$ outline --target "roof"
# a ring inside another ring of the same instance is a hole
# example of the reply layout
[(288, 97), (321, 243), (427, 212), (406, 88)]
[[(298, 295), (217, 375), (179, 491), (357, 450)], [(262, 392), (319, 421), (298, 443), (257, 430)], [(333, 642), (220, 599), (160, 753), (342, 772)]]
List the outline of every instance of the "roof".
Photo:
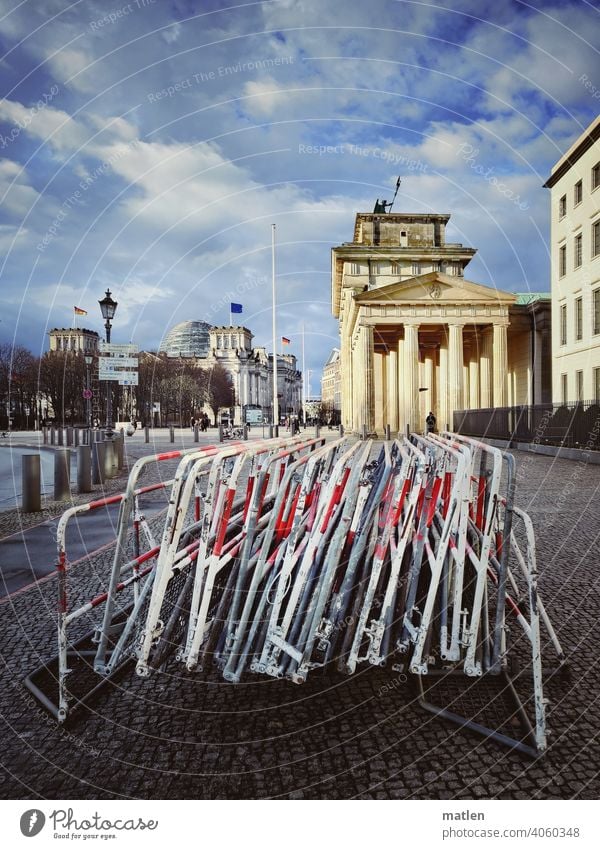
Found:
[(597, 140), (600, 136), (600, 116), (593, 121), (577, 139), (574, 143), (558, 161), (551, 171), (551, 175), (543, 185), (547, 188), (552, 188), (570, 169)]
[(538, 302), (545, 301), (551, 301), (551, 294), (548, 292), (529, 292), (527, 293), (516, 293), (517, 300), (515, 302), (516, 305), (527, 305)]

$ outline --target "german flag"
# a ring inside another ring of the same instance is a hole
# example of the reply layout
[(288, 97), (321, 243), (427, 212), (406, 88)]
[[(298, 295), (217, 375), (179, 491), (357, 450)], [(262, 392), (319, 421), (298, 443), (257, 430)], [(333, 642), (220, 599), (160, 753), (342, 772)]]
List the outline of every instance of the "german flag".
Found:
[(87, 311), (76, 306), (74, 306), (73, 309), (75, 315), (80, 315), (82, 316), (87, 315)]
[(288, 338), (283, 336), (281, 337), (282, 341), (282, 344), (285, 345), (289, 345), (291, 344), (291, 340)]

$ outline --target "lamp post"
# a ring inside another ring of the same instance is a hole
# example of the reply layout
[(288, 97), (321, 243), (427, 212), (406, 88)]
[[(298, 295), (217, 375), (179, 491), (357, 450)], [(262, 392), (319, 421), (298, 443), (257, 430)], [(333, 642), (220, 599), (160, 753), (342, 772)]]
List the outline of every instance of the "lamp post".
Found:
[[(106, 341), (109, 345), (111, 337), (111, 322), (116, 312), (117, 302), (112, 299), (110, 291), (107, 288), (105, 296), (102, 300), (99, 300), (102, 316), (105, 320)], [(112, 438), (113, 431), (112, 412), (112, 382), (107, 380), (107, 396), (106, 419), (106, 435), (108, 439)]]
[(91, 408), (90, 385), (90, 367), (93, 361), (93, 357), (86, 354), (84, 358), (86, 366), (86, 424), (89, 431), (91, 428)]

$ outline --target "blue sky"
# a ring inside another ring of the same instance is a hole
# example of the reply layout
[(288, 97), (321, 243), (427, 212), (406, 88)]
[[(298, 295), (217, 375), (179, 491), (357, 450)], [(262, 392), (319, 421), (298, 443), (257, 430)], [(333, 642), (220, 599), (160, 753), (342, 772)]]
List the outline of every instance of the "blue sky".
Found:
[(243, 3), (146, 0), (79, 0), (0, 0), (0, 48), (3, 98), (0, 102), (0, 282), (2, 297), (0, 340), (25, 344), (37, 354), (46, 349), (48, 328), (71, 325), (74, 304), (89, 311), (85, 325), (102, 331), (97, 302), (108, 285), (119, 303), (113, 338), (153, 349), (172, 324), (190, 318), (227, 324), (229, 300), (244, 304), (243, 322), (255, 333), (255, 343), (270, 346), (271, 223), (277, 224), (278, 332), (292, 339), (291, 351), (299, 356), (302, 322), (306, 329), (307, 366), (317, 373), (338, 338), (330, 307), (330, 247), (351, 239), (355, 212), (371, 211), (376, 197), (391, 197), (398, 174), (403, 180), (394, 211), (452, 213), (448, 238), (479, 249), (466, 274), (469, 279), (515, 292), (549, 290), (549, 192), (541, 187), (554, 163), (597, 114), (600, 67), (592, 39), (598, 30), (598, 10), (589, 3), (464, 0), (434, 3), (399, 0), (273, 0)]

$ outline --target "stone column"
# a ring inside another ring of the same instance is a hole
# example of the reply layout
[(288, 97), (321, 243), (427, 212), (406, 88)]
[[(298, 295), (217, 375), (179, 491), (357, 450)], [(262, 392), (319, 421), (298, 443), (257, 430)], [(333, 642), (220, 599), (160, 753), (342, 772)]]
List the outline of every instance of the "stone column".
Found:
[(507, 324), (494, 324), (493, 329), (493, 403), (495, 407), (503, 407), (507, 406), (508, 355), (507, 346)]
[(543, 336), (542, 332), (533, 326), (531, 331), (533, 344), (533, 364), (532, 362), (533, 376), (532, 386), (529, 390), (530, 398), (529, 405), (540, 404), (542, 400), (542, 380)]
[(434, 380), (435, 370), (435, 365), (434, 361), (435, 353), (435, 349), (431, 348), (425, 350), (423, 374), (423, 387), (427, 387), (427, 392), (420, 393), (423, 397), (423, 413), (421, 421), (421, 428), (425, 429), (425, 419), (430, 411), (434, 412), (435, 384)]
[(448, 365), (448, 344), (446, 336), (444, 331), (439, 351), (439, 378), (437, 388), (438, 414), (438, 428), (445, 429), (447, 425), (452, 424), (449, 420)]
[(387, 379), (388, 415), (388, 420), (392, 433), (396, 433), (399, 427), (398, 420), (398, 352), (394, 349), (390, 349), (387, 358)]
[(418, 324), (404, 324), (405, 336), (403, 350), (403, 378), (405, 403), (404, 407), (405, 421), (400, 422), (403, 431), (408, 423), (411, 432), (419, 430), (419, 364)]
[(362, 325), (359, 332), (358, 351), (358, 371), (356, 375), (359, 390), (358, 395), (359, 431), (365, 423), (368, 432), (374, 431), (374, 352), (373, 327), (369, 325)]
[(480, 402), (481, 408), (487, 409), (493, 407), (492, 398), (492, 385), (493, 338), (491, 327), (485, 329), (481, 335), (480, 377)]
[(450, 428), (452, 431), (453, 425), (453, 412), (464, 409), (463, 390), (463, 326), (460, 324), (449, 324), (448, 368), (448, 389), (449, 399), (448, 412)]
[(388, 407), (387, 384), (385, 370), (385, 355), (381, 352), (374, 352), (373, 357), (373, 386), (374, 408), (374, 427), (377, 433), (381, 436), (385, 431), (385, 427), (388, 422)]
[(397, 351), (398, 390), (398, 431), (405, 432), (406, 426), (406, 403), (405, 394), (404, 371), (404, 339), (399, 339)]
[(476, 350), (471, 353), (471, 357), (469, 363), (469, 409), (479, 409), (480, 405), (479, 365), (479, 349), (477, 345)]

